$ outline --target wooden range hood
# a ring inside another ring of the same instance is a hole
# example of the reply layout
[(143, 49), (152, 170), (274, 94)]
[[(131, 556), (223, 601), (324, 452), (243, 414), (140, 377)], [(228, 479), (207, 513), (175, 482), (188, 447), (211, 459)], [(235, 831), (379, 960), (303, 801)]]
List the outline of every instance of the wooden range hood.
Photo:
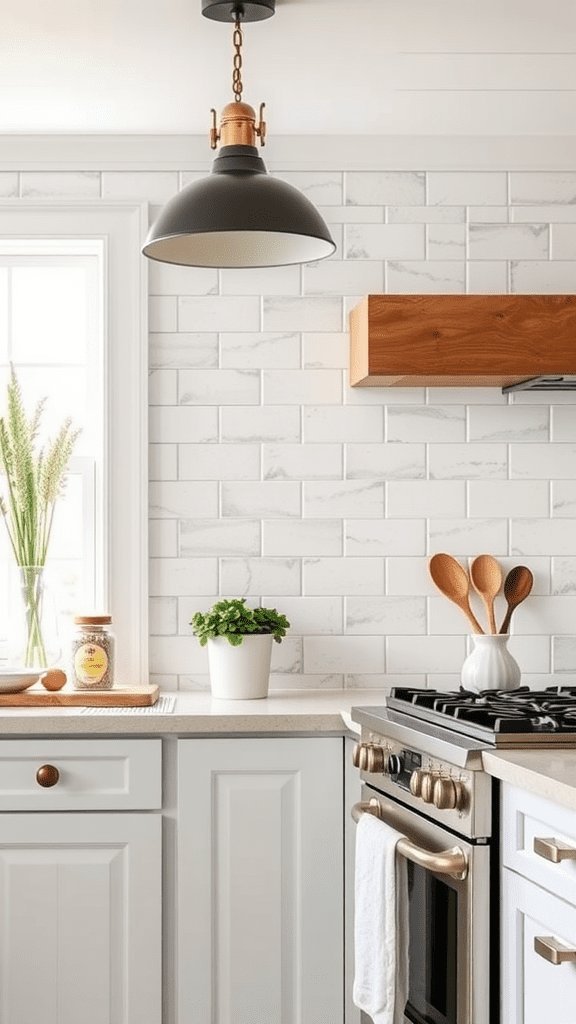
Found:
[[(506, 387), (521, 385), (542, 390), (553, 390), (552, 380), (576, 374), (576, 295), (375, 295), (367, 295), (350, 313), (351, 347), (350, 382), (352, 386), (441, 386)], [(576, 389), (576, 378), (561, 385), (561, 390)]]

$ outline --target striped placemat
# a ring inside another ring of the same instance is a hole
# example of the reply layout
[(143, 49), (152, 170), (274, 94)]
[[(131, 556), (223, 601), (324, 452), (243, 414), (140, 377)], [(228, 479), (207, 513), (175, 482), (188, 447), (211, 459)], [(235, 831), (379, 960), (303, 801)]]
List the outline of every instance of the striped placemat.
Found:
[(176, 701), (176, 697), (161, 694), (154, 705), (144, 706), (114, 707), (103, 707), (93, 706), (80, 708), (78, 712), (82, 714), (133, 715), (169, 714), (174, 711)]

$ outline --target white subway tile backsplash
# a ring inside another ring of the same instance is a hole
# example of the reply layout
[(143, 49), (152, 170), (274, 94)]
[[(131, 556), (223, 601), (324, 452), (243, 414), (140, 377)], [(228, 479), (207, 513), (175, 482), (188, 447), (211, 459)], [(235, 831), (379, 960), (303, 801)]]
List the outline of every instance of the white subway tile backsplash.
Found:
[(398, 557), (394, 551), (391, 556), (386, 559), (386, 594), (391, 595), (401, 595), (410, 596), (414, 595), (427, 596), (437, 593), (428, 571), (428, 559), (424, 557), (409, 556), (405, 557)]
[(149, 358), (151, 367), (172, 367), (176, 368), (195, 367), (216, 367), (218, 363), (218, 335), (214, 333), (151, 333), (149, 339)]
[(359, 224), (345, 225), (345, 255), (348, 260), (423, 259), (425, 255), (425, 231), (423, 225), (410, 223), (406, 224)]
[(269, 369), (263, 371), (263, 401), (265, 405), (283, 405), (288, 395), (295, 405), (301, 404), (316, 405), (324, 404), (333, 406), (342, 403), (342, 372), (337, 369), (325, 369), (279, 370)]
[(471, 294), (498, 294), (507, 292), (509, 267), (508, 262), (501, 260), (469, 260), (467, 267), (468, 280), (467, 285), (467, 292)]
[(469, 515), (473, 518), (485, 518), (490, 515), (520, 518), (521, 517), (533, 518), (537, 516), (547, 517), (550, 513), (550, 503), (549, 484), (544, 481), (504, 480), (474, 480), (469, 482)]
[[(191, 634), (190, 636), (161, 637), (151, 637), (149, 646), (150, 664), (150, 673), (172, 674), (190, 679), (190, 673), (202, 675), (208, 680), (208, 656), (206, 648), (202, 648)], [(197, 689), (202, 687), (189, 682), (185, 689)]]
[(323, 636), (305, 636), (303, 643), (303, 663), (305, 673), (383, 673), (385, 663), (384, 638), (380, 636), (365, 637), (343, 636), (331, 636), (328, 640)]
[(310, 597), (282, 595), (281, 597), (263, 597), (263, 604), (267, 607), (276, 607), (280, 613), (285, 614), (290, 623), (289, 635), (293, 633), (300, 636), (334, 635), (343, 633), (343, 598), (339, 596), (321, 597)]
[(389, 597), (355, 597), (351, 596), (346, 599), (346, 634), (351, 635), (371, 635), (375, 634), (398, 635), (423, 635), (426, 631), (426, 603), (424, 598), (411, 596)]
[(150, 296), (148, 302), (148, 314), (150, 331), (157, 333), (174, 332), (178, 330), (177, 299), (175, 296)]
[(348, 333), (323, 333), (303, 333), (302, 338), (302, 363), (304, 368), (335, 368), (348, 369), (349, 361), (349, 340)]
[[(576, 673), (576, 636), (559, 636), (553, 638), (553, 664), (554, 672), (565, 672)], [(560, 684), (565, 684), (563, 679)]]
[(343, 532), (342, 521), (337, 519), (331, 520), (326, 519), (314, 520), (296, 519), (290, 520), (272, 519), (263, 521), (263, 554), (267, 556), (293, 556), (302, 557), (308, 555), (341, 556), (343, 552)]
[(426, 520), (350, 519), (345, 524), (345, 555), (350, 556), (363, 556), (368, 557), (385, 555), (404, 556), (415, 554), (425, 555), (426, 549)]
[(166, 482), (151, 482), (149, 489), (150, 517), (174, 519), (193, 517), (216, 517), (218, 513), (218, 483), (206, 481), (198, 482)]
[[(470, 224), (475, 223), (507, 223), (509, 220), (509, 209), (506, 205), (492, 206), (473, 206), (468, 206), (467, 213), (467, 219)], [(530, 222), (547, 221), (547, 217), (541, 217), (535, 216), (530, 218)]]
[(178, 176), (176, 171), (103, 171), (102, 176), (102, 198), (114, 198), (145, 199), (149, 202), (162, 205), (172, 198), (179, 189)]
[(417, 479), (426, 477), (426, 450), (424, 444), (365, 444), (347, 444), (345, 449), (346, 453), (346, 479)]
[(466, 656), (465, 636), (420, 636), (417, 642), (408, 636), (393, 636), (386, 637), (386, 664), (388, 673), (402, 675), (406, 673), (459, 673)]
[(496, 408), (492, 405), (473, 405), (468, 408), (469, 441), (545, 441), (549, 439), (550, 421), (549, 406), (543, 405), (522, 406), (518, 405), (504, 406)]
[(410, 223), (443, 224), (464, 224), (466, 220), (466, 206), (458, 206), (388, 206), (386, 213), (387, 223)]
[(470, 442), (465, 444), (434, 444), (429, 446), (429, 473), (431, 479), (495, 479), (505, 479), (508, 475), (508, 446), (504, 444), (477, 443)]
[(303, 291), (305, 295), (355, 295), (367, 293), (381, 293), (384, 289), (384, 266), (382, 261), (374, 261), (326, 260), (319, 263), (309, 264), (303, 267)]
[(182, 296), (178, 298), (178, 330), (186, 332), (218, 331), (235, 331), (240, 324), (247, 331), (258, 331), (260, 327), (260, 309), (261, 299), (256, 296), (236, 296), (208, 295), (206, 296)]
[(221, 589), (224, 594), (241, 596), (252, 595), (260, 595), (264, 592), (273, 592), (278, 595), (299, 595), (301, 591), (301, 563), (299, 558), (287, 559), (266, 557), (248, 558), (232, 558), (222, 557), (220, 565)]
[(151, 635), (175, 635), (177, 632), (177, 601), (176, 597), (152, 597), (149, 603), (149, 626)]
[(510, 267), (510, 292), (515, 293), (537, 293), (572, 293), (576, 279), (576, 261), (545, 261), (539, 260), (525, 262), (521, 260), (512, 260)]
[(178, 479), (178, 449), (176, 445), (159, 444), (150, 444), (148, 452), (149, 481), (172, 480)]
[(182, 519), (179, 523), (179, 555), (184, 557), (208, 555), (217, 557), (246, 555), (251, 556), (259, 556), (261, 547), (261, 528), (259, 520), (204, 519)]
[(298, 333), (224, 333), (220, 335), (221, 355), (221, 365), (225, 368), (255, 369), (274, 368), (298, 368), (300, 364), (300, 337)]
[(516, 478), (522, 478), (544, 480), (551, 479), (574, 480), (576, 471), (576, 444), (562, 443), (555, 443), (541, 444), (510, 444), (511, 477)]
[(307, 196), (314, 205), (321, 204), (328, 206), (341, 206), (343, 202), (343, 172), (335, 171), (326, 172), (320, 171), (285, 171), (279, 170), (276, 176), (292, 185)]
[(477, 553), (488, 552), (498, 557), (508, 554), (508, 519), (503, 517), (478, 520), (462, 518), (431, 519), (428, 524), (427, 551), (431, 555), (437, 552), (446, 551), (455, 556), (466, 556)]
[(572, 518), (576, 518), (576, 479), (553, 480), (552, 484), (552, 515), (555, 517)]
[[(552, 593), (556, 595), (576, 595), (576, 556), (568, 557), (556, 557), (552, 559)], [(576, 633), (576, 624), (573, 631)]]
[(253, 480), (260, 479), (260, 446), (256, 444), (182, 444), (178, 445), (178, 478), (182, 480), (221, 480), (230, 479)]
[(384, 591), (384, 559), (344, 558), (322, 557), (320, 558), (304, 558), (303, 563), (303, 592), (305, 596), (314, 595), (325, 596), (330, 594), (353, 595), (382, 595)]
[(387, 516), (394, 517), (421, 518), (425, 517), (442, 518), (451, 518), (465, 515), (465, 481), (442, 481), (392, 481), (387, 484)]
[(217, 558), (202, 557), (198, 558), (154, 558), (150, 559), (150, 596), (171, 596), (188, 595), (192, 593), (196, 595), (211, 595), (217, 593)]
[(150, 406), (162, 405), (173, 406), (177, 404), (177, 400), (178, 380), (177, 371), (172, 369), (150, 369), (148, 379), (148, 398)]
[(399, 442), (459, 442), (465, 440), (466, 422), (465, 407), (456, 405), (441, 406), (437, 405), (428, 405), (420, 407), (407, 407), (397, 406), (389, 407), (387, 411), (387, 440)]
[(360, 406), (356, 407), (344, 406), (342, 407), (309, 407), (304, 409), (303, 418), (303, 433), (305, 442), (361, 442), (384, 441), (384, 428), (383, 411), (381, 407), (370, 407)]
[(426, 202), (425, 195), (426, 182), (424, 173), (388, 171), (349, 171), (346, 175), (346, 204), (357, 206), (381, 206), (392, 205), (396, 206), (421, 205)]
[(163, 263), (152, 259), (149, 266), (149, 294), (154, 295), (169, 295), (173, 296), (186, 295), (209, 295), (218, 293), (218, 271), (214, 268), (195, 268), (187, 266), (178, 266), (174, 264)]
[(499, 206), (507, 203), (507, 180), (505, 172), (470, 172), (432, 171), (427, 174), (428, 186), (428, 204), (435, 205)]
[[(576, 442), (576, 411), (572, 405), (553, 405), (551, 409), (552, 423), (552, 440), (560, 442)], [(554, 402), (557, 396), (554, 396)]]
[(248, 517), (258, 516), (262, 518), (301, 516), (301, 486), (300, 482), (270, 481), (259, 482), (227, 481), (221, 485), (221, 513), (223, 517)]
[(310, 296), (302, 297), (264, 296), (263, 301), (263, 330), (268, 332), (275, 331), (287, 332), (294, 331), (340, 331), (342, 327), (342, 299), (338, 296)]
[(510, 204), (572, 204), (576, 204), (576, 172), (569, 171), (551, 172), (513, 171), (510, 175)]
[(576, 259), (576, 223), (558, 223), (551, 226), (551, 256), (553, 260), (572, 260)]
[(424, 260), (408, 262), (389, 261), (387, 265), (387, 292), (392, 293), (406, 294), (417, 293), (436, 294), (451, 293), (464, 293), (466, 283), (466, 266), (463, 258), (461, 261)]
[(504, 225), (472, 224), (469, 228), (469, 255), (472, 260), (488, 259), (493, 260), (535, 260), (544, 259), (548, 256), (550, 240), (549, 226), (545, 224), (508, 224)]
[(272, 295), (299, 295), (301, 290), (301, 267), (297, 265), (281, 267), (243, 268), (224, 269), (220, 270), (220, 295), (247, 295), (251, 296)]
[(19, 196), (20, 180), (20, 176), (18, 172), (12, 172), (2, 171), (0, 174), (0, 195), (4, 198), (15, 198)]
[(463, 260), (466, 255), (466, 226), (462, 224), (429, 224), (427, 230), (427, 257), (431, 260)]
[(149, 519), (148, 530), (149, 553), (150, 557), (166, 558), (177, 557), (178, 553), (178, 520)]
[(270, 407), (224, 407), (221, 411), (221, 440), (232, 443), (237, 442), (296, 442), (300, 440), (301, 431), (300, 420), (300, 409), (295, 406), (286, 405)]
[(576, 535), (576, 519), (541, 519), (512, 519), (511, 524), (511, 554), (521, 556), (540, 555), (545, 556), (572, 555), (574, 551), (574, 539)]
[(541, 222), (548, 222), (552, 224), (561, 223), (574, 223), (576, 220), (576, 203), (571, 205), (559, 204), (554, 204), (538, 206), (518, 206), (510, 207), (510, 220), (517, 223), (526, 222), (530, 223)]
[(214, 407), (197, 408), (193, 407), (169, 407), (160, 406), (149, 409), (149, 427), (150, 441), (158, 443), (175, 443), (182, 441), (198, 443), (215, 442), (218, 438), (218, 410)]
[(303, 512), (304, 516), (313, 518), (354, 517), (364, 518), (371, 515), (377, 517), (384, 515), (384, 484), (379, 481), (304, 481)]
[(263, 449), (263, 476), (265, 480), (341, 479), (343, 474), (343, 453), (341, 444), (320, 443), (307, 445), (297, 444), (264, 444)]
[(292, 686), (291, 676), (298, 678), (302, 672), (303, 652), (303, 645), (302, 638), (291, 637), (287, 636), (280, 645), (274, 643), (272, 647), (271, 668), (271, 676), (281, 685), (280, 681), (283, 677), (284, 686)]
[(49, 198), (65, 196), (96, 198), (100, 196), (101, 184), (101, 173), (94, 171), (23, 171), (20, 176), (20, 194), (22, 198)]
[[(529, 635), (543, 634), (548, 635), (569, 635), (575, 633), (576, 611), (576, 596), (564, 594), (560, 597), (555, 595), (546, 597), (530, 596), (518, 610), (518, 619), (515, 623), (515, 629), (519, 629), (521, 621), (522, 631)], [(520, 613), (521, 609), (523, 613), (520, 621)]]
[(184, 369), (179, 372), (178, 401), (180, 405), (218, 406), (229, 405), (260, 405), (260, 374), (258, 370), (218, 369), (198, 369), (190, 370)]

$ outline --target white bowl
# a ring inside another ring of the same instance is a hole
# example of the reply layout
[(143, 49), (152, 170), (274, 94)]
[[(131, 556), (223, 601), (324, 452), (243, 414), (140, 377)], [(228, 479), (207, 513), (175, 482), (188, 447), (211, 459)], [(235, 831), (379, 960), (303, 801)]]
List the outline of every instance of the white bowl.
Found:
[(41, 673), (37, 669), (31, 668), (18, 668), (4, 667), (0, 669), (0, 693), (14, 693), (22, 691), (28, 688), (38, 681)]

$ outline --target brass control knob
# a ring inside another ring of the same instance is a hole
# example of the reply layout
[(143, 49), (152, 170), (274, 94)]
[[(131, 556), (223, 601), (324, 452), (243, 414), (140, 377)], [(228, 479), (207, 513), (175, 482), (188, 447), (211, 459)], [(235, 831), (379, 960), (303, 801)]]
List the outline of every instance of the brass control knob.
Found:
[(58, 770), (54, 765), (46, 764), (38, 768), (36, 775), (36, 780), (39, 785), (45, 788), (49, 788), (57, 784), (60, 776)]
[(459, 810), (464, 806), (465, 800), (465, 791), (462, 783), (456, 780), (448, 778), (438, 778), (434, 784), (433, 797), (433, 803), (439, 809), (455, 809)]
[(423, 778), (426, 773), (423, 770), (419, 769), (413, 772), (410, 779), (409, 788), (413, 796), (420, 797), (421, 793)]
[(368, 750), (367, 765), (368, 763), (367, 771), (370, 773), (385, 773), (385, 762), (384, 751), (382, 747), (378, 745), (370, 745)]
[(358, 741), (354, 746), (352, 754), (352, 762), (355, 767), (358, 768), (360, 764), (360, 755), (362, 744)]
[(433, 803), (433, 796), (434, 786), (437, 776), (429, 771), (422, 771), (421, 792), (421, 798), (427, 803)]

